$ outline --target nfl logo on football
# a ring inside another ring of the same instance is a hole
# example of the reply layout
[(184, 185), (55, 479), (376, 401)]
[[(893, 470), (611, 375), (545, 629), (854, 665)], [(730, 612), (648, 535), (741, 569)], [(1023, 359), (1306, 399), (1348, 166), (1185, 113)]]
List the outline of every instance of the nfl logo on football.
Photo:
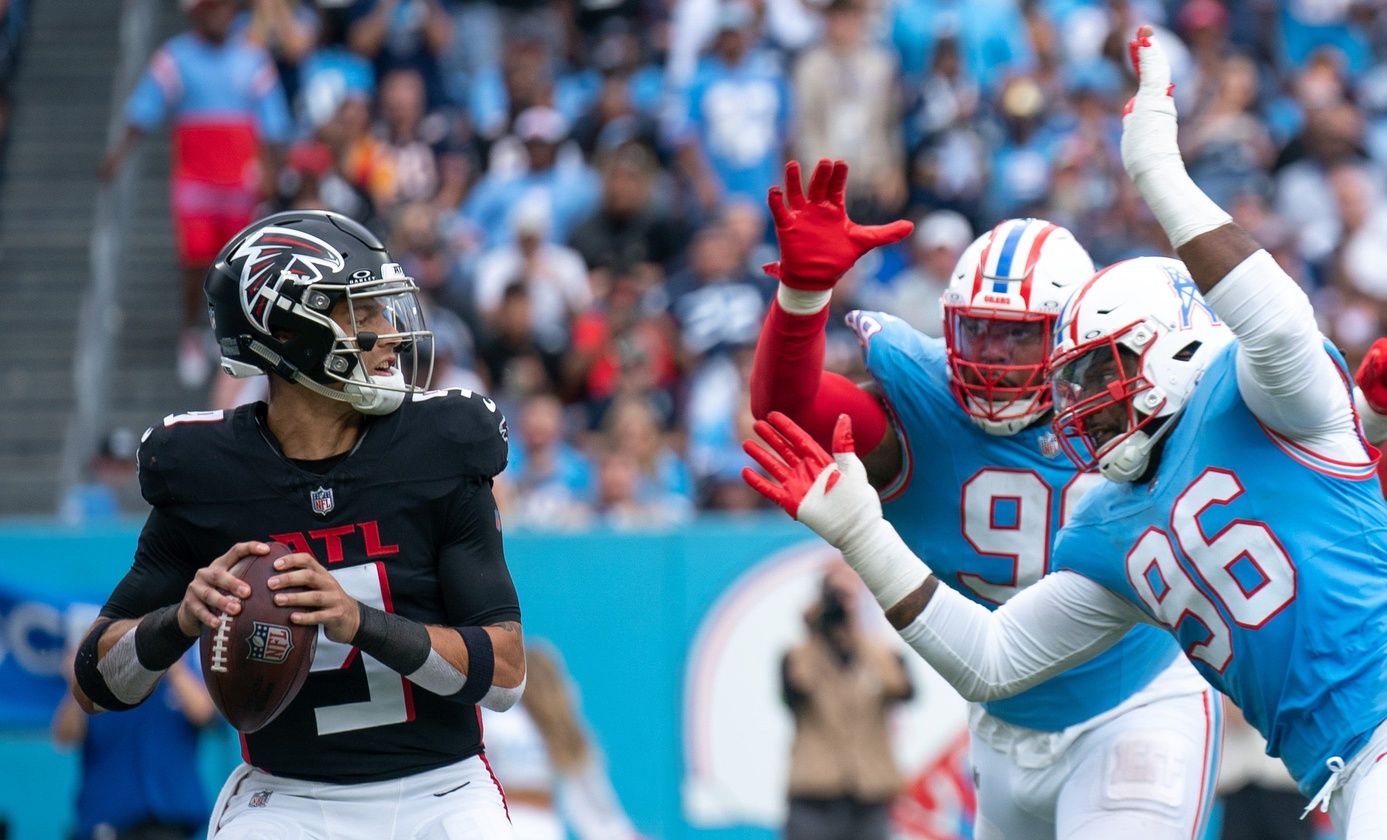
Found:
[(247, 659), (270, 664), (283, 664), (293, 646), (289, 628), (284, 626), (255, 621), (251, 636), (247, 639), (250, 649)]
[(320, 487), (315, 490), (310, 491), (310, 499), (313, 512), (318, 515), (326, 515), (334, 509), (334, 497), (332, 488)]

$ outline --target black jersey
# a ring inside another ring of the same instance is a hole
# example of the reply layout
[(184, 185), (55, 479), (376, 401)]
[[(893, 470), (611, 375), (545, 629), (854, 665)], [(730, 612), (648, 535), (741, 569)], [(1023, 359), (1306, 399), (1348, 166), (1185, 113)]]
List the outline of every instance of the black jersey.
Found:
[[(463, 390), (416, 395), (391, 415), (367, 418), (355, 449), (319, 475), (285, 458), (264, 424), (264, 404), (243, 406), (235, 410), (173, 415), (147, 433), (138, 455), (142, 493), (154, 508), (141, 534), (133, 566), (102, 610), (104, 615), (133, 618), (180, 599), (195, 571), (241, 540), (276, 540), (311, 553), (333, 573), (348, 593), (362, 602), (423, 623), (464, 626), (520, 620), (519, 608), (502, 550), (500, 517), (491, 492), (491, 479), (506, 466), (506, 422), (491, 401)], [(457, 761), (482, 750), (477, 709), (428, 692), (353, 647), (329, 641), (321, 633), (311, 674), (293, 703), (269, 726), (243, 738), (246, 761), (269, 772), (306, 779), (357, 782), (395, 778)]]

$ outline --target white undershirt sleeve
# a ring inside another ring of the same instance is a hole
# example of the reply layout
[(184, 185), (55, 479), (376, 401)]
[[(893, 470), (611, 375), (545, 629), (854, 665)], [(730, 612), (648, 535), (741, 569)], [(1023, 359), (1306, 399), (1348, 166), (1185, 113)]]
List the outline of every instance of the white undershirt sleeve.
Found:
[(1343, 376), (1327, 352), (1308, 297), (1265, 250), (1258, 250), (1221, 279), (1204, 298), (1239, 338), (1237, 373), (1240, 393), (1247, 406), (1265, 425), (1322, 455), (1362, 461), (1365, 453), (1358, 437), (1348, 390)]
[(1114, 644), (1137, 623), (1151, 621), (1140, 609), (1092, 580), (1072, 571), (1058, 571), (1027, 588), (993, 612), (941, 584), (919, 616), (899, 632), (904, 640), (968, 701), (985, 702), (1012, 696), (1092, 657)]

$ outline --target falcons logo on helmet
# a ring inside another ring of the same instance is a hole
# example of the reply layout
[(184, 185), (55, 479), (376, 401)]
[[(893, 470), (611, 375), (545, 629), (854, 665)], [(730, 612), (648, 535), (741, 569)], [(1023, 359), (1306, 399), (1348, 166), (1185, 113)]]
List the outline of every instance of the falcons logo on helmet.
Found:
[(230, 258), (230, 262), (242, 261), (240, 280), (243, 308), (250, 321), (268, 334), (270, 309), (278, 299), (285, 281), (298, 285), (310, 285), (323, 280), (324, 272), (335, 273), (343, 270), (345, 262), (341, 254), (329, 244), (314, 236), (286, 227), (268, 226), (245, 239)]

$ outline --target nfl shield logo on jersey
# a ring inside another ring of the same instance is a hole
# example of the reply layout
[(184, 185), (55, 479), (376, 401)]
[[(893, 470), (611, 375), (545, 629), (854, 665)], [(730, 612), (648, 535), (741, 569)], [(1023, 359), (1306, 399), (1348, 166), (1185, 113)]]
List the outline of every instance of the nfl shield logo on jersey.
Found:
[(282, 664), (286, 659), (293, 646), (289, 628), (284, 626), (255, 621), (252, 634), (247, 640), (250, 650), (247, 656), (248, 660), (272, 664)]
[(320, 515), (326, 515), (334, 509), (334, 497), (332, 488), (320, 487), (315, 490), (310, 491), (310, 497), (313, 513)]
[(1048, 458), (1055, 458), (1060, 452), (1060, 447), (1057, 438), (1052, 432), (1047, 431), (1039, 437), (1039, 447), (1042, 454)]

